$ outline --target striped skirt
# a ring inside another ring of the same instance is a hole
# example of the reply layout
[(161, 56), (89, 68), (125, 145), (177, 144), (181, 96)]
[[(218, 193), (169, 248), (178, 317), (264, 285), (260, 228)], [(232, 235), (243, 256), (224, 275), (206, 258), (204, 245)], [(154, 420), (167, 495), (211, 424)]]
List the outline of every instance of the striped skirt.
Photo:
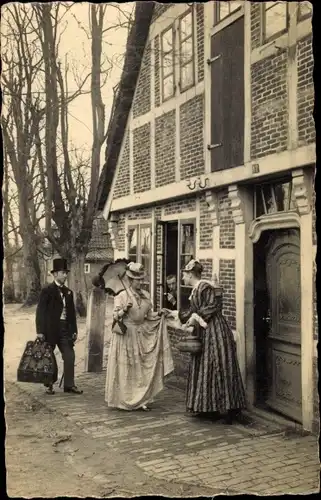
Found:
[(201, 339), (202, 343), (202, 353), (195, 355), (191, 355), (191, 360), (189, 368), (187, 390), (186, 403), (187, 411), (203, 413), (210, 412), (219, 412), (223, 414), (230, 410), (240, 410), (246, 407), (246, 401), (245, 392), (237, 359), (236, 346), (233, 333), (224, 317), (221, 313), (217, 313), (209, 323), (205, 330), (197, 326), (197, 333)]

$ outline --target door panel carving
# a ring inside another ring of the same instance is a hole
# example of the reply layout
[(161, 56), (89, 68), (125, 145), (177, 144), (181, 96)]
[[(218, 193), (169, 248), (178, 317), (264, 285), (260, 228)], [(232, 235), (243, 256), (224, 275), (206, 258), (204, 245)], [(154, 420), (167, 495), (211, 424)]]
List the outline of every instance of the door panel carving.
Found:
[(267, 282), (271, 316), (270, 330), (268, 337), (269, 377), (268, 403), (270, 407), (296, 420), (301, 421), (301, 295), (300, 259), (300, 239), (298, 230), (274, 231), (269, 239), (266, 263)]

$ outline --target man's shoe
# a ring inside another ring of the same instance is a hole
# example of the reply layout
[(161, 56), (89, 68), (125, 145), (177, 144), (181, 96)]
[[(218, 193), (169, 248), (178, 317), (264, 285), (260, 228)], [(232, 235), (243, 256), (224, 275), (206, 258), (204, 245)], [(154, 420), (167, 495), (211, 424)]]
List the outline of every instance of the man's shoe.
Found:
[(83, 391), (79, 389), (75, 386), (71, 387), (64, 387), (64, 392), (68, 393), (79, 394), (83, 394)]

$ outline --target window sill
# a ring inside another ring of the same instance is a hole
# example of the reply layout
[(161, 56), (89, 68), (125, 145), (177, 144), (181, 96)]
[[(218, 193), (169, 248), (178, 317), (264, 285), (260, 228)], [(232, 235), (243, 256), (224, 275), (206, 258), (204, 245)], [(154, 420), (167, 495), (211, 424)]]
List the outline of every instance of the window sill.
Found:
[(253, 50), (251, 54), (251, 64), (253, 64), (276, 54), (281, 50), (287, 49), (289, 40), (288, 31), (270, 41), (265, 43), (259, 47)]
[[(289, 47), (289, 32), (287, 32), (270, 41), (263, 44), (259, 47), (254, 49), (251, 53), (251, 65), (264, 59), (276, 54), (281, 50), (285, 49)], [(312, 33), (312, 29), (311, 18), (308, 18), (298, 23), (296, 29), (296, 40), (297, 42), (308, 35)]]

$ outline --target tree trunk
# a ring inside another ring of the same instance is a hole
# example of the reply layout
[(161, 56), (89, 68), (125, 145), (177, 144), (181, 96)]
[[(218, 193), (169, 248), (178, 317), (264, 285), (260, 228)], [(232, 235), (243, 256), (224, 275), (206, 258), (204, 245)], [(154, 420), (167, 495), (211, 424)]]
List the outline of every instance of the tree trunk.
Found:
[(27, 290), (28, 290), (26, 299), (22, 307), (29, 307), (38, 303), (40, 293), (41, 289), (41, 275), (38, 256), (37, 247), (35, 242), (33, 233), (25, 231), (22, 237), (23, 239), (23, 252), (25, 273), (27, 284)]
[(76, 311), (80, 317), (86, 317), (87, 305), (87, 288), (84, 271), (85, 257), (83, 254), (77, 254), (73, 259), (71, 264), (70, 273), (68, 277), (68, 285), (72, 290), (74, 294)]

